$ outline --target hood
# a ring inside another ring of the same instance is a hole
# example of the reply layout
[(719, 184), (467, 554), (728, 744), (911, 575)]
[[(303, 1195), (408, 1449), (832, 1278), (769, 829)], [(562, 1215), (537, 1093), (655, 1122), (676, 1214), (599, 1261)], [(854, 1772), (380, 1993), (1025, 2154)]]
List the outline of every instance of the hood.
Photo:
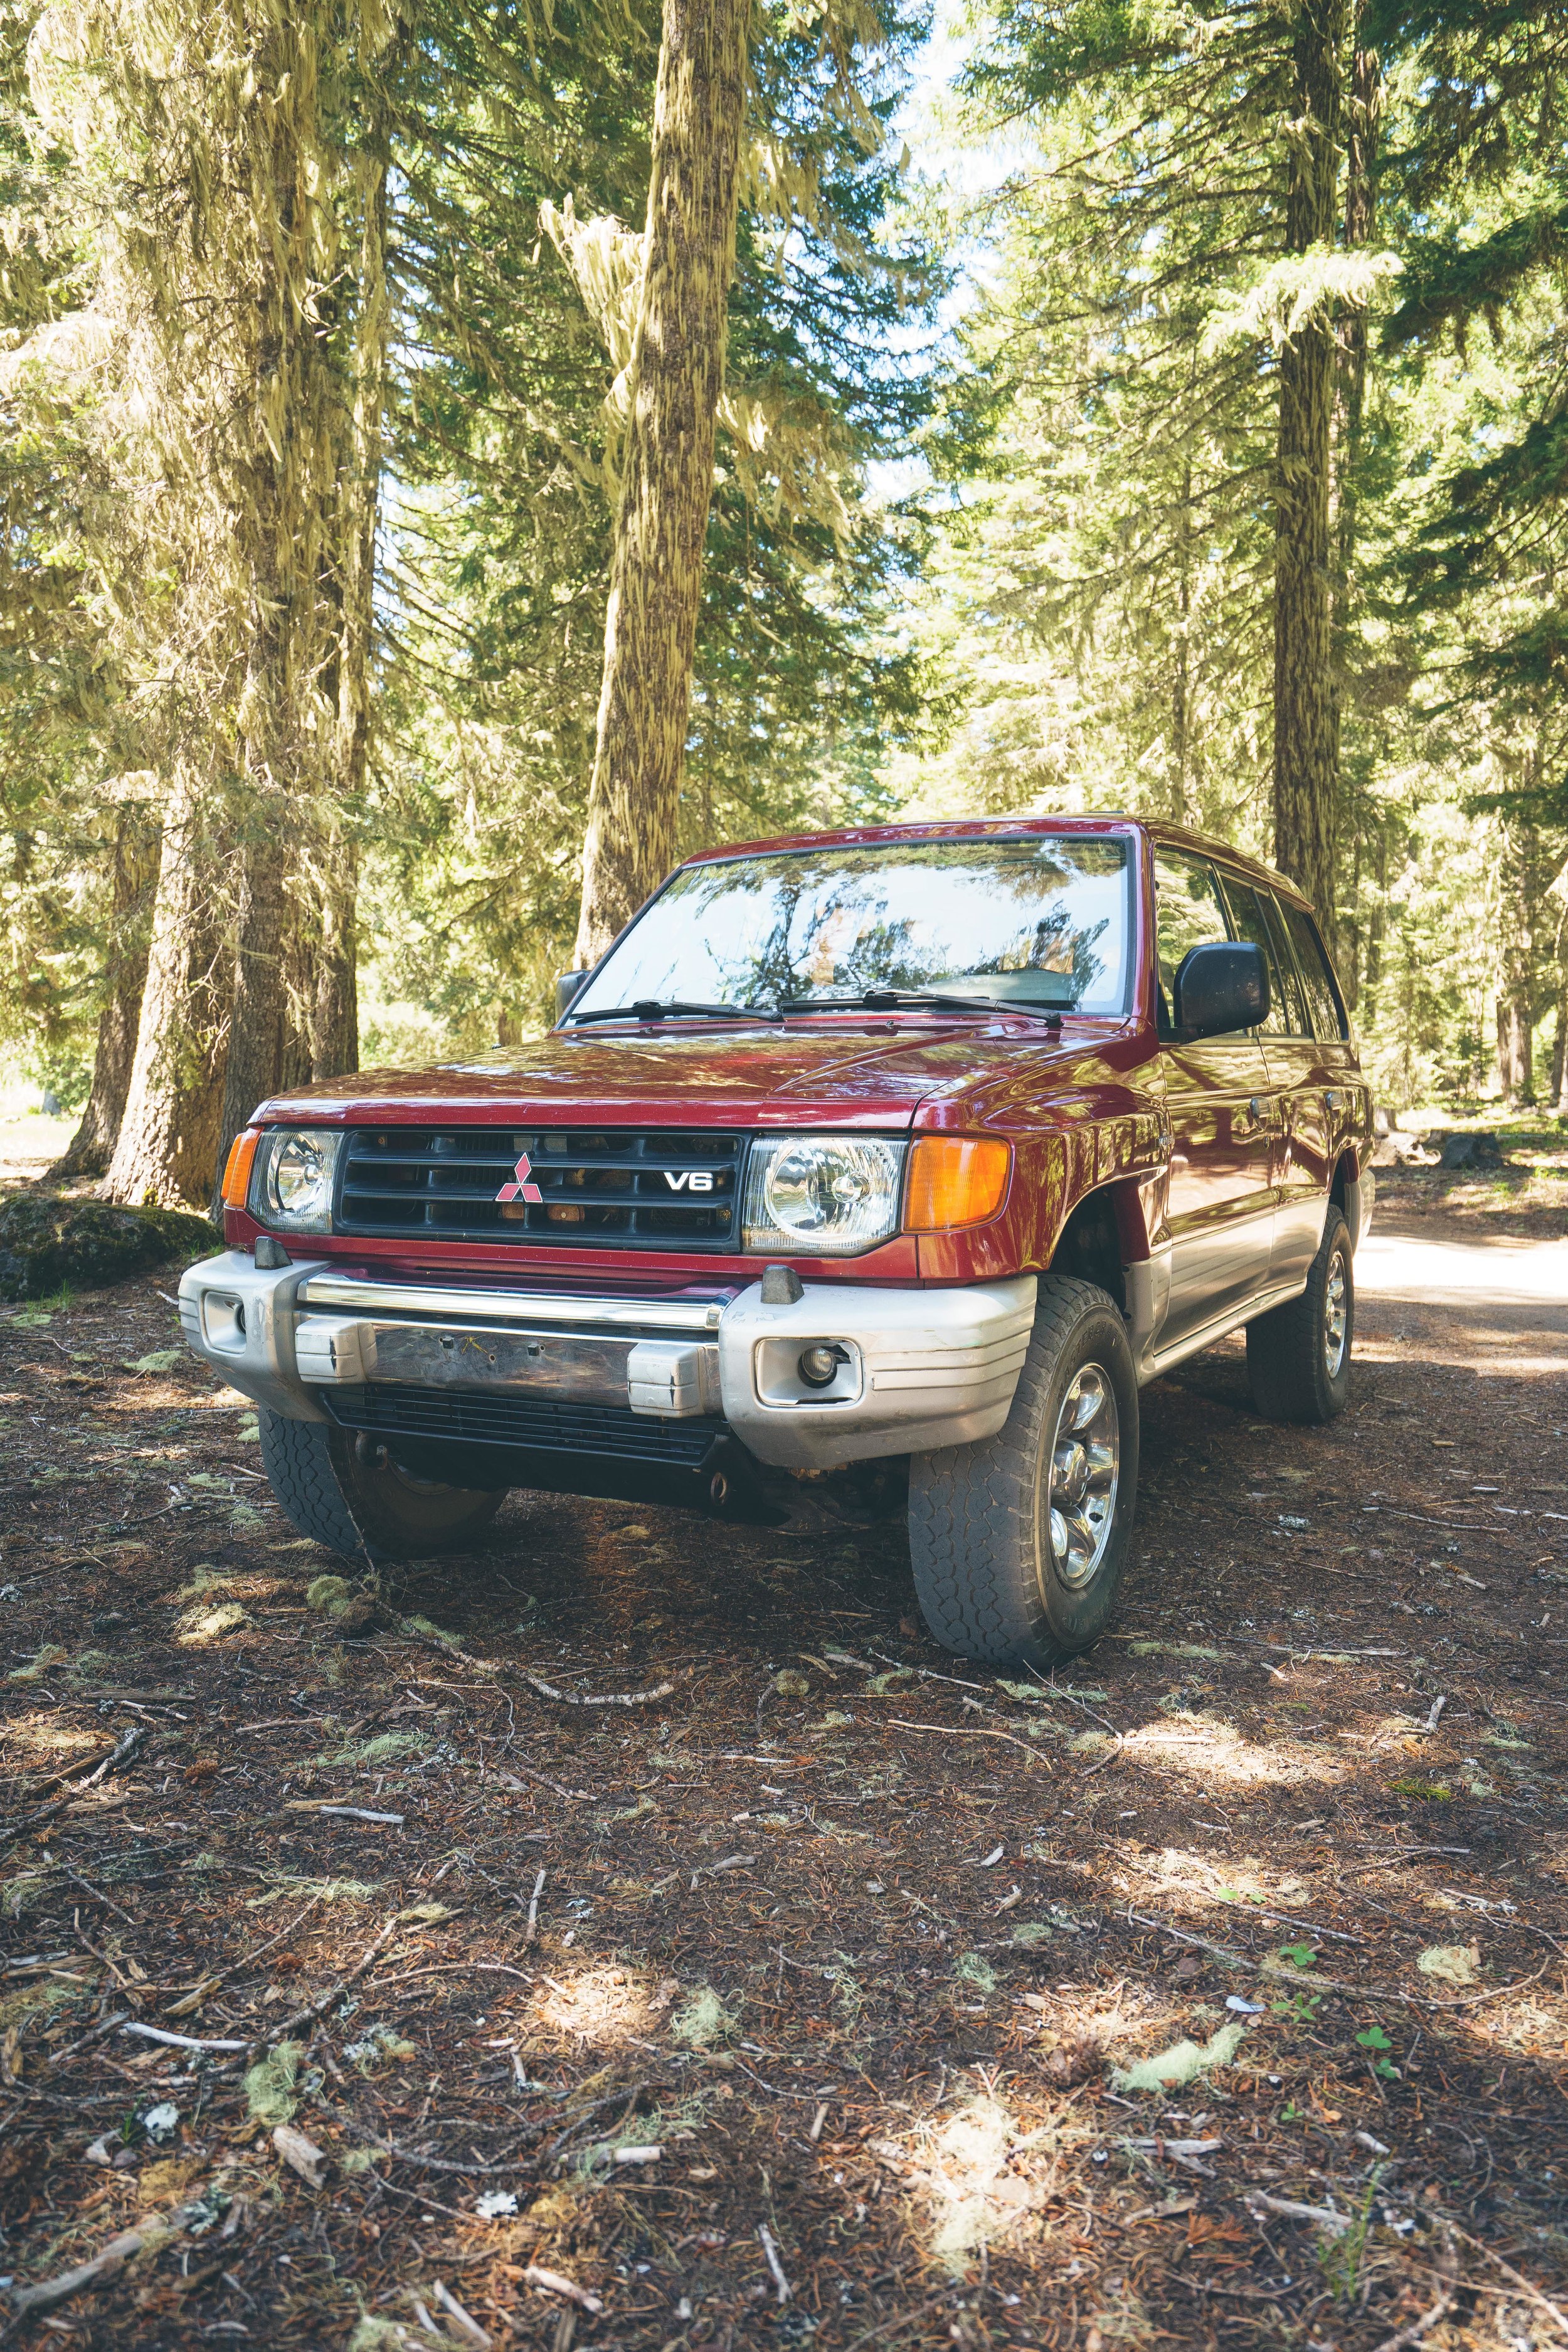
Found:
[(416, 1072), (374, 1071), (292, 1090), (262, 1105), (258, 1118), (362, 1124), (385, 1121), (559, 1126), (586, 1122), (703, 1128), (827, 1125), (885, 1129), (910, 1124), (921, 1105), (937, 1097), (947, 1107), (997, 1076), (1037, 1073), (1101, 1047), (1113, 1023), (1068, 1021), (1066, 1036), (1033, 1020), (1005, 1015), (951, 1023), (869, 1014), (735, 1029), (696, 1024), (618, 1034), (556, 1031), (528, 1044), (445, 1062)]

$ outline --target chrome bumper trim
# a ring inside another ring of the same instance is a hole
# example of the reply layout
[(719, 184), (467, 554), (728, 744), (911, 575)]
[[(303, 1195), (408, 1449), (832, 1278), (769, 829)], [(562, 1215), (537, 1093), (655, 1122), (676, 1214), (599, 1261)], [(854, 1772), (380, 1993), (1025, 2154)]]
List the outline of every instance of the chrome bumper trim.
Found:
[(438, 1317), (459, 1323), (521, 1323), (532, 1326), (594, 1327), (637, 1331), (710, 1333), (717, 1329), (723, 1310), (723, 1302), (565, 1296), (376, 1281), (316, 1270), (300, 1290), (300, 1304), (310, 1308), (331, 1307), (367, 1315), (392, 1313), (397, 1317)]

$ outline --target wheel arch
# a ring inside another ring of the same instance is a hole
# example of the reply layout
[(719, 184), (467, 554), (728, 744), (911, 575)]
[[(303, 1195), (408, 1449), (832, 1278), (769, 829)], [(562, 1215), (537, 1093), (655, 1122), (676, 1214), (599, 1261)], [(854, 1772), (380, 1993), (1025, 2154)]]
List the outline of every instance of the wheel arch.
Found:
[(1123, 1181), (1097, 1186), (1079, 1197), (1064, 1223), (1051, 1253), (1047, 1272), (1091, 1283), (1107, 1293), (1124, 1315), (1128, 1310), (1127, 1265), (1147, 1255), (1136, 1184)]

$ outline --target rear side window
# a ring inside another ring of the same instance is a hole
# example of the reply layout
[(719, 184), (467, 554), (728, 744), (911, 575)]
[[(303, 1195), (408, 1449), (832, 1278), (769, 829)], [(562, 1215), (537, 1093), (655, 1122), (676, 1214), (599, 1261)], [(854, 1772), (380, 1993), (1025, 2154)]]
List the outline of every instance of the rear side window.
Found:
[(1258, 945), (1263, 951), (1268, 972), (1270, 1011), (1262, 1025), (1263, 1034), (1279, 1036), (1302, 1033), (1306, 1025), (1300, 1010), (1300, 992), (1288, 952), (1283, 956), (1258, 891), (1226, 873), (1223, 879), (1237, 939)]
[(1336, 982), (1311, 917), (1304, 909), (1289, 901), (1279, 901), (1279, 907), (1305, 991), (1313, 1032), (1321, 1041), (1342, 1039), (1348, 1032)]
[(1215, 869), (1205, 860), (1161, 848), (1155, 852), (1156, 943), (1160, 1025), (1171, 1027), (1174, 977), (1188, 951), (1196, 945), (1229, 940), (1230, 933)]

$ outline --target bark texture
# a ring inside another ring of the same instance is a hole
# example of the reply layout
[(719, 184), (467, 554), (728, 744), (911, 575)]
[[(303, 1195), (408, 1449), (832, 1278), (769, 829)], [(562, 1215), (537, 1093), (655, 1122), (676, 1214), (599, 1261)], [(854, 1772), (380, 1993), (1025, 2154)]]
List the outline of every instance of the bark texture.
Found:
[(221, 992), (210, 898), (211, 856), (203, 824), (203, 790), (196, 778), (183, 770), (174, 786), (164, 820), (145, 982), (125, 1108), (104, 1188), (110, 1200), (166, 1206), (205, 1205), (212, 1181), (221, 1103)]
[[(1502, 1093), (1510, 1108), (1533, 1104), (1535, 1097), (1533, 1062), (1536, 975), (1539, 967), (1534, 933), (1540, 912), (1540, 883), (1542, 862), (1539, 829), (1525, 820), (1509, 819), (1503, 824), (1500, 873), (1500, 957), (1496, 1019), (1498, 1069)], [(1532, 761), (1525, 781), (1539, 783), (1539, 762)]]
[(310, 1033), (312, 1076), (331, 1078), (359, 1067), (357, 981), (357, 832), (369, 775), (375, 562), (384, 436), (384, 421), (390, 313), (386, 280), (387, 167), (383, 160), (374, 162), (364, 194), (360, 242), (359, 303), (353, 343), (353, 388), (340, 488), (338, 620), (333, 763), (317, 891), (321, 920)]
[[(1280, 354), (1276, 514), (1273, 812), (1276, 863), (1331, 918), (1338, 762), (1337, 716), (1331, 655), (1331, 486), (1337, 339), (1331, 320), (1321, 306), (1287, 341)], [(1296, 257), (1330, 245), (1337, 230), (1337, 167), (1345, 0), (1302, 0), (1291, 47), (1295, 118), (1290, 126), (1286, 249)]]
[(158, 862), (157, 827), (143, 808), (127, 802), (118, 809), (113, 848), (110, 961), (105, 978), (106, 994), (98, 1026), (91, 1087), (79, 1126), (63, 1157), (47, 1171), (47, 1182), (104, 1175), (118, 1139), (132, 1076), (148, 960), (150, 904)]
[(751, 0), (665, 0), (644, 258), (605, 635), (605, 652), (585, 842), (576, 964), (593, 963), (674, 862), (704, 543), (712, 488), (716, 410), (724, 378), (727, 299), (733, 269), (741, 142), (745, 103)]

